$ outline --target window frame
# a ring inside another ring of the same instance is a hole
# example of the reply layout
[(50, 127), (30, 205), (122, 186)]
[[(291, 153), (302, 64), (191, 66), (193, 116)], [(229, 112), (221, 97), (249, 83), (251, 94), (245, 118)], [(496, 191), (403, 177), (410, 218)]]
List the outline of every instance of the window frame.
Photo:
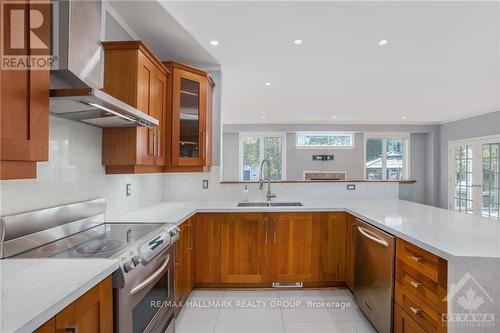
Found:
[[(322, 150), (352, 150), (356, 148), (355, 143), (355, 132), (343, 131), (298, 131), (294, 133), (295, 135), (295, 148), (298, 149)], [(315, 135), (313, 134), (320, 135), (330, 136), (339, 135), (350, 135), (352, 144), (348, 146), (339, 146), (317, 145), (298, 145), (298, 138), (300, 134), (305, 135)]]
[(410, 141), (411, 133), (407, 132), (365, 132), (364, 135), (363, 158), (364, 179), (368, 181), (377, 181), (368, 179), (367, 174), (366, 161), (366, 153), (367, 141), (370, 139), (382, 139), (382, 178), (381, 180), (388, 181), (387, 176), (387, 139), (392, 138), (400, 138), (405, 139), (405, 147), (404, 151), (407, 153), (403, 157), (403, 177), (397, 181), (404, 181), (410, 179), (410, 165), (411, 161), (410, 157), (411, 153), (411, 143)]
[(238, 132), (239, 139), (238, 160), (239, 158), (238, 166), (239, 164), (238, 177), (239, 181), (244, 182), (253, 182), (243, 180), (243, 142), (245, 138), (254, 137), (259, 137), (259, 166), (262, 162), (264, 153), (264, 147), (263, 142), (265, 137), (280, 137), (282, 144), (282, 181), (286, 179), (286, 146), (287, 132)]

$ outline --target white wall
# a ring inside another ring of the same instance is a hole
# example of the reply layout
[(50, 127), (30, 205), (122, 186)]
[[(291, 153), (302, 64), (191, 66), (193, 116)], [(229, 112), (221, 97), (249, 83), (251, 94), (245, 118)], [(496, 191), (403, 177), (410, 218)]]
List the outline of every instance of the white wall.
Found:
[[(357, 186), (355, 191), (350, 191), (346, 190), (346, 183), (272, 183), (272, 191), (278, 195), (275, 201), (291, 201), (326, 200), (330, 201), (339, 200), (397, 199), (399, 196), (399, 187), (397, 183), (382, 183), (352, 182)], [(213, 167), (209, 173), (186, 173), (166, 174), (164, 186), (164, 200), (225, 200), (238, 201), (243, 199), (243, 192), (245, 184), (220, 184), (220, 167)], [(258, 184), (251, 183), (247, 184), (249, 191), (250, 200), (260, 201), (265, 200), (266, 188), (262, 192), (258, 188)], [(203, 178), (209, 180), (209, 189), (203, 189), (202, 185)]]
[[(49, 161), (37, 163), (37, 179), (29, 180), (16, 180), (0, 181), (0, 215), (4, 215), (96, 198), (103, 197), (107, 199), (107, 214), (111, 217), (161, 201), (163, 197), (164, 174), (138, 175), (105, 175), (104, 168), (101, 164), (101, 129), (88, 125), (50, 115), (49, 131)], [(132, 195), (128, 197), (124, 196), (127, 182), (132, 185)]]

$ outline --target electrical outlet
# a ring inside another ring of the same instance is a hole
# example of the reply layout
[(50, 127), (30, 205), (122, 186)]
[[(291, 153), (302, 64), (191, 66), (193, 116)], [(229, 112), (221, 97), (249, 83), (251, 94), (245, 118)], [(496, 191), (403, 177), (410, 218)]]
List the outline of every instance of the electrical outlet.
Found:
[(126, 196), (131, 196), (132, 190), (131, 184), (126, 184)]
[(354, 190), (356, 189), (356, 185), (354, 184), (347, 184), (347, 190)]
[(204, 179), (206, 180), (203, 180), (203, 189), (208, 189), (208, 180)]

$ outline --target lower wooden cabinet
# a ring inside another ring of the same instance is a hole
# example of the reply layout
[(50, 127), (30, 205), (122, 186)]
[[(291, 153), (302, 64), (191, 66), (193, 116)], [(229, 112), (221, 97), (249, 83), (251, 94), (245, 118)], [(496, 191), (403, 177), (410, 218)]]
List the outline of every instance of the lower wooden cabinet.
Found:
[(271, 279), (269, 267), (266, 263), (269, 257), (267, 254), (269, 245), (272, 237), (267, 229), (268, 223), (266, 215), (262, 213), (230, 213), (228, 214), (223, 214), (222, 221), (221, 248), (221, 282), (226, 283), (258, 283), (271, 282)]
[(412, 319), (408, 313), (407, 313), (396, 304), (394, 307), (394, 333), (427, 333), (416, 321)]
[(322, 245), (320, 242), (320, 213), (275, 213), (270, 215), (273, 233), (272, 237), (273, 245), (271, 250), (273, 259), (272, 266), (272, 280), (275, 282), (315, 282), (319, 281), (320, 262), (320, 249)]
[(354, 292), (354, 282), (355, 260), (355, 246), (356, 224), (356, 218), (350, 214), (346, 214), (347, 221), (346, 226), (347, 231), (346, 232), (346, 260), (345, 281), (350, 290)]
[(311, 212), (289, 213), (259, 213), (248, 213), (197, 214), (194, 229), (194, 283), (198, 286), (211, 286), (224, 284), (269, 285), (273, 282), (301, 282), (315, 284), (340, 284), (344, 281), (346, 262), (346, 212), (322, 213)]
[(193, 266), (192, 262), (193, 244), (193, 218), (187, 220), (180, 225), (179, 239), (175, 244), (175, 285), (174, 289), (175, 299), (178, 302), (182, 302), (186, 300), (192, 290), (193, 284)]
[(69, 332), (88, 333), (113, 333), (113, 306), (112, 283), (111, 277), (108, 277), (96, 286), (83, 295), (60, 312), (54, 317), (39, 328), (34, 332), (41, 333)]
[(344, 212), (334, 212), (330, 213), (321, 213), (319, 225), (320, 248), (319, 249), (319, 282), (336, 282), (346, 280), (347, 238), (348, 231), (347, 224), (347, 214)]

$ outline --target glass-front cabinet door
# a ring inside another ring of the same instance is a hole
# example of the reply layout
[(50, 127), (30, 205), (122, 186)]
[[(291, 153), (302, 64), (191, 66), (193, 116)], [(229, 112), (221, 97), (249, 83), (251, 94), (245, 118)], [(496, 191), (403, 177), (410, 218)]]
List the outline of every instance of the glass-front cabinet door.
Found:
[(203, 166), (206, 152), (206, 135), (205, 131), (207, 98), (206, 77), (180, 69), (174, 69), (173, 105), (172, 122), (173, 126), (172, 131), (172, 164), (178, 166)]

